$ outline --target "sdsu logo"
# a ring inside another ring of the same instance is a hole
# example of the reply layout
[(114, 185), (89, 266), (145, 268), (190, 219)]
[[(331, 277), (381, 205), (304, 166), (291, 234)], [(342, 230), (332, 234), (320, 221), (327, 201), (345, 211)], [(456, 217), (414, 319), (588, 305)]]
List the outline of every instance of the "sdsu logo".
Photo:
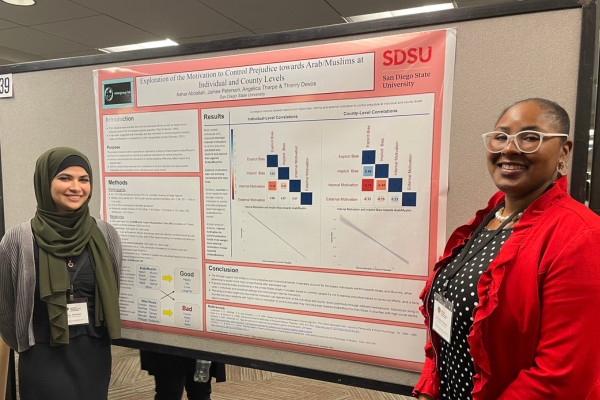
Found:
[(423, 63), (430, 62), (432, 55), (432, 48), (433, 47), (429, 46), (425, 49), (421, 47), (415, 48), (411, 48), (407, 50), (399, 49), (393, 50), (388, 50), (383, 53), (383, 56), (385, 60), (383, 64), (385, 66), (396, 65), (400, 65), (404, 63), (413, 64), (420, 60)]

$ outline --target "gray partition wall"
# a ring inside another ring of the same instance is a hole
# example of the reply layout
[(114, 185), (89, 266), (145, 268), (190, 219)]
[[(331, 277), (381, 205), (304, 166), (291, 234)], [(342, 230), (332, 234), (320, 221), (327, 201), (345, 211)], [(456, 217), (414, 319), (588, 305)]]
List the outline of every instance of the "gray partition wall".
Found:
[[(474, 211), (484, 206), (495, 189), (487, 171), (480, 135), (492, 129), (502, 109), (515, 101), (530, 97), (542, 97), (557, 101), (568, 111), (575, 124), (576, 150), (572, 184), (579, 190), (582, 182), (581, 163), (587, 164), (587, 147), (592, 97), (592, 60), (589, 44), (581, 42), (588, 35), (593, 51), (594, 29), (588, 21), (595, 21), (595, 2), (581, 4), (575, 1), (533, 1), (525, 4), (473, 7), (470, 14), (461, 9), (442, 13), (434, 17), (423, 16), (313, 29), (183, 47), (179, 50), (187, 55), (176, 55), (175, 50), (156, 50), (0, 67), (0, 74), (14, 72), (14, 99), (0, 99), (0, 135), (5, 224), (7, 228), (33, 217), (36, 205), (32, 182), (35, 159), (50, 147), (67, 146), (78, 148), (89, 156), (95, 176), (99, 176), (98, 146), (94, 97), (93, 70), (107, 67), (189, 60), (292, 48), (451, 27), (457, 29), (457, 39), (450, 147), (447, 234), (472, 218)], [(419, 374), (389, 368), (247, 345), (125, 328), (123, 345), (209, 358), (225, 362), (406, 394)], [(93, 216), (100, 216), (99, 199), (97, 195), (90, 204)]]

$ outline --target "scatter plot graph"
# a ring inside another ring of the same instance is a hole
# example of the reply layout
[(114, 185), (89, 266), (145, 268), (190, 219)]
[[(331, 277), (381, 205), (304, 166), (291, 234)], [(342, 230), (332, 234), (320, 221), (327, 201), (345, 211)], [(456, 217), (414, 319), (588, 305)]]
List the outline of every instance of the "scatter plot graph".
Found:
[(398, 238), (404, 236), (400, 222), (391, 217), (375, 216), (370, 213), (347, 211), (333, 219), (331, 226), (330, 254), (339, 269), (350, 270), (402, 274), (419, 269), (417, 260), (411, 260), (411, 251), (406, 240), (398, 240)]
[(251, 213), (248, 212), (248, 216), (249, 215), (262, 225), (270, 232), (276, 237), (288, 246), (297, 253), (304, 258), (307, 258), (295, 248), (278, 234)]
[(340, 222), (345, 225), (357, 232), (358, 234), (362, 235), (378, 245), (383, 249), (390, 253), (405, 263), (409, 265), (409, 261), (388, 248), (366, 232), (354, 224), (348, 219), (342, 215), (340, 215)]
[[(259, 262), (303, 265), (309, 262), (314, 262), (316, 244), (318, 244), (318, 238), (311, 238), (307, 233), (310, 226), (310, 222), (304, 222), (299, 218), (294, 218), (282, 212), (272, 211), (268, 213), (263, 210), (244, 211), (238, 221), (239, 230), (238, 250), (245, 254), (247, 262)], [(289, 229), (292, 225), (296, 229)]]

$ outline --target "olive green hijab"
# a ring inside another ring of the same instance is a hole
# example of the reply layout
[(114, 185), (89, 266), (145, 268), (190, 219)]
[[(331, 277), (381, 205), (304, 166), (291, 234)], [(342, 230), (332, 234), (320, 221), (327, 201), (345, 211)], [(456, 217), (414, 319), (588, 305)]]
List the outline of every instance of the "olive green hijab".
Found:
[[(67, 295), (70, 285), (65, 259), (80, 255), (87, 245), (96, 281), (95, 314), (95, 326), (106, 325), (110, 338), (120, 338), (120, 320), (117, 285), (107, 243), (95, 220), (90, 216), (88, 204), (91, 198), (92, 176), (88, 158), (78, 151), (70, 148), (58, 147), (50, 150), (41, 155), (37, 161), (34, 177), (34, 185), (37, 204), (37, 211), (31, 222), (33, 233), (39, 249), (39, 277), (40, 298), (47, 303), (50, 323), (50, 344), (55, 346), (69, 343), (69, 337), (67, 311)], [(55, 211), (55, 207), (51, 194), (51, 182), (57, 174), (63, 160), (70, 156), (78, 156), (87, 163), (90, 179), (90, 195), (83, 205), (74, 212), (60, 214)]]

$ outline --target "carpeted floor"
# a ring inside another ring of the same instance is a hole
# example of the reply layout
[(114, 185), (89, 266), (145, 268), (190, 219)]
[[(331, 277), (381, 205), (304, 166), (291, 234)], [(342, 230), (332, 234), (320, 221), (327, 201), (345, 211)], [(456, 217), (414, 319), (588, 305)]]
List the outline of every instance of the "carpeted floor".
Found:
[[(397, 395), (352, 387), (263, 371), (227, 365), (227, 382), (217, 384), (213, 382), (213, 389), (212, 400), (356, 400), (408, 400), (412, 398)], [(152, 400), (154, 395), (154, 378), (140, 369), (139, 355), (137, 350), (113, 346), (113, 368), (108, 400)], [(184, 394), (183, 400), (188, 400)]]

